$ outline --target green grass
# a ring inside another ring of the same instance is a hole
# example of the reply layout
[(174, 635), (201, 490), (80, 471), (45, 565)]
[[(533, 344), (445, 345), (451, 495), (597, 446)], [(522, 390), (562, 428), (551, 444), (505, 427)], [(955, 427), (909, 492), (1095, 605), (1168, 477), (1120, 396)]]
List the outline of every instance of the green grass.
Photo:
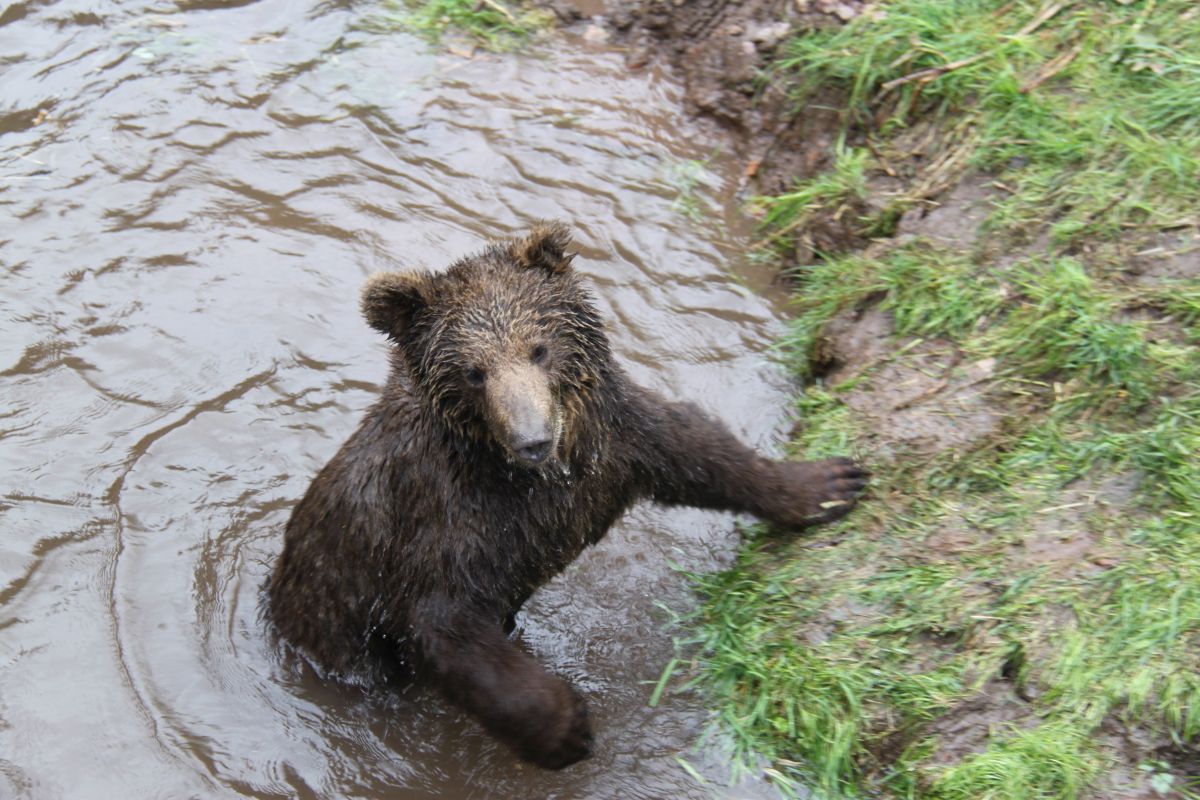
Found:
[[(750, 211), (762, 216), (768, 236), (759, 246), (776, 243), (803, 227), (818, 212), (840, 216), (846, 214), (857, 217), (855, 202), (866, 198), (866, 168), (869, 162), (869, 154), (864, 150), (849, 150), (839, 147), (833, 168), (828, 172), (797, 184), (795, 191), (772, 197), (758, 197), (751, 201)], [(859, 220), (860, 224), (866, 226), (867, 220)]]
[(961, 253), (934, 249), (923, 242), (897, 248), (881, 259), (851, 254), (796, 273), (803, 285), (795, 304), (800, 312), (778, 348), (799, 375), (809, 377), (822, 329), (837, 314), (883, 292), (882, 308), (892, 313), (898, 335), (940, 336), (960, 343), (973, 357), (1001, 356), (1030, 379), (1070, 375), (1095, 387), (1121, 394), (1136, 403), (1147, 400), (1155, 383), (1144, 324), (1119, 320), (1121, 296), (1096, 289), (1096, 282), (1074, 258), (1023, 261), (1003, 280), (978, 268)]
[[(1067, 243), (1088, 236), (1116, 237), (1131, 229), (1166, 228), (1198, 221), (1193, 200), (1200, 188), (1200, 8), (1188, 0), (1062, 3), (988, 0), (896, 0), (880, 4), (883, 14), (865, 15), (842, 29), (795, 38), (772, 70), (775, 78), (791, 85), (798, 104), (817, 88), (841, 87), (846, 97), (846, 132), (880, 139), (878, 151), (905, 171), (904, 129), (917, 121), (938, 121), (959, 131), (971, 165), (988, 171), (1010, 190), (994, 218), (997, 225), (1016, 232), (1049, 224), (1054, 240)], [(847, 166), (860, 172), (871, 165), (856, 160)], [(779, 215), (770, 221), (786, 227), (792, 220)]]
[(1058, 800), (1069, 800), (1078, 796), (1098, 770), (1099, 764), (1084, 731), (1065, 724), (1048, 723), (1032, 730), (1014, 732), (997, 740), (987, 751), (969, 757), (940, 775), (930, 789), (930, 796), (943, 800), (1005, 800), (1034, 797)]
[(1076, 376), (1094, 385), (1106, 387), (1126, 395), (1135, 403), (1148, 400), (1155, 380), (1149, 360), (1146, 325), (1117, 320), (1118, 300), (1098, 288), (1096, 282), (1078, 261), (1067, 257), (1023, 266), (1013, 276), (1013, 288), (1026, 300), (1015, 306), (1005, 324), (994, 336), (991, 345), (994, 352), (1020, 364), (1030, 376), (1060, 374)]
[[(795, 316), (776, 351), (808, 387), (796, 403), (800, 421), (792, 447), (805, 458), (853, 452), (875, 469), (872, 493), (849, 519), (790, 544), (755, 528), (733, 569), (694, 579), (702, 600), (679, 651), (694, 684), (707, 690), (746, 765), (765, 757), (786, 793), (811, 789), (819, 797), (990, 798), (1080, 798), (1102, 792), (1114, 768), (1145, 776), (1151, 787), (1190, 796), (1200, 735), (1200, 349), (1200, 278), (1137, 286), (1122, 274), (1131, 253), (1159, 230), (1197, 223), (1195, 201), (1200, 191), (1200, 7), (1183, 0), (1067, 2), (892, 0), (843, 29), (806, 34), (789, 44), (773, 75), (792, 84), (799, 103), (813, 87), (840, 86), (845, 96), (845, 131), (831, 173), (798, 183), (787, 195), (756, 200), (766, 244), (786, 244), (824, 216), (854, 214), (863, 234), (888, 233), (887, 219), (972, 170), (1001, 187), (975, 241), (960, 246), (921, 240), (879, 240), (862, 252), (825, 253), (789, 270), (796, 283)], [(989, 364), (972, 387), (1003, 413), (1003, 424), (968, 448), (919, 452), (878, 446), (890, 432), (868, 429), (850, 401), (873, 397), (890, 364), (909, 364), (909, 350), (932, 342), (955, 355), (944, 381), (963, 380), (972, 365)], [(822, 382), (831, 320), (870, 306), (887, 312), (896, 333), (887, 352), (838, 383)], [(975, 702), (992, 709), (1005, 696), (1011, 712), (965, 749), (943, 727)], [(902, 179), (909, 189), (883, 205), (870, 196), (871, 176), (883, 169)], [(1130, 757), (1101, 734), (1126, 727), (1156, 748)], [(935, 143), (918, 159), (911, 157), (917, 141)]]
[[(937, 592), (928, 585), (929, 574), (896, 572), (871, 590), (857, 585), (830, 597), (820, 591), (821, 577), (787, 569), (772, 572), (764, 583), (760, 571), (770, 548), (748, 550), (738, 568), (716, 576), (697, 576), (698, 586), (709, 601), (703, 613), (702, 635), (690, 643), (706, 655), (705, 685), (724, 699), (722, 721), (742, 752), (761, 751), (765, 736), (795, 744), (785, 752), (773, 753), (783, 769), (777, 773), (832, 792), (849, 779), (861, 775), (870, 742), (895, 728), (925, 720), (932, 710), (963, 694), (962, 665), (952, 660), (940, 668), (916, 675), (907, 667), (913, 655), (899, 637), (893, 642), (882, 636), (845, 639), (834, 635), (823, 641), (798, 642), (779, 634), (816, 621), (822, 623), (832, 614), (860, 613), (877, 628), (891, 625), (875, 610), (916, 585)], [(876, 698), (886, 695), (896, 700), (895, 705), (881, 706)]]
[[(711, 693), (742, 753), (768, 756), (792, 785), (815, 786), (823, 797), (1077, 797), (1107, 762), (1089, 738), (1106, 719), (1115, 718), (1194, 744), (1200, 734), (1200, 472), (1188, 459), (1198, 443), (1200, 399), (1193, 395), (1183, 407), (1161, 405), (1140, 429), (1119, 414), (1100, 422), (1080, 422), (1055, 404), (1030, 418), (1027, 430), (939, 473), (942, 464), (909, 465), (877, 477), (876, 496), (848, 521), (818, 535), (837, 546), (786, 549), (768, 535), (757, 535), (730, 572), (695, 577), (704, 603), (691, 624), (698, 633), (687, 645), (699, 662), (697, 681)], [(1144, 487), (1132, 504), (1110, 517), (1080, 523), (1116, 562), (1110, 569), (1065, 576), (1012, 559), (1042, 513), (1062, 503), (1061, 491), (1076, 480), (1122, 473), (1139, 469)], [(997, 732), (986, 749), (946, 768), (930, 766), (924, 725), (973, 695), (986, 683), (999, 680), (1036, 689), (1022, 730), (1011, 736)], [(853, 450), (857, 427), (835, 391), (815, 390), (805, 394), (806, 421), (799, 444), (812, 457)], [(952, 557), (940, 556), (926, 544), (940, 530), (965, 526), (974, 531), (974, 543)]]
[(981, 329), (1000, 311), (1004, 304), (1004, 288), (999, 281), (987, 275), (977, 274), (970, 263), (951, 255), (920, 247), (897, 250), (888, 261), (880, 276), (887, 295), (884, 307), (892, 313), (898, 334), (921, 336), (934, 334), (960, 340)]
[(522, 2), (510, 3), (503, 0), (410, 0), (386, 0), (381, 9), (367, 18), (366, 25), (369, 29), (382, 32), (401, 30), (414, 33), (434, 42), (440, 42), (446, 34), (455, 34), (486, 50), (495, 51), (511, 50), (529, 39), (539, 31), (553, 25), (553, 15)]

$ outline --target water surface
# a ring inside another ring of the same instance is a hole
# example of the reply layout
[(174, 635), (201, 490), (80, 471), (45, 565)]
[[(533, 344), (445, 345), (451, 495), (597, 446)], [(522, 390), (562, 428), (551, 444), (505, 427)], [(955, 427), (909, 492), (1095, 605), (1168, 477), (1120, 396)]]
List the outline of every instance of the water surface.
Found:
[[(769, 280), (747, 263), (735, 197), (739, 172), (720, 140), (680, 118), (678, 85), (661, 72), (629, 73), (620, 54), (568, 34), (518, 54), (469, 59), (435, 51), (406, 35), (362, 30), (375, 6), (332, 2), (27, 2), (0, 10), (0, 631), (0, 797), (428, 797), (681, 798), (710, 796), (676, 762), (679, 756), (719, 783), (729, 768), (719, 743), (697, 746), (709, 717), (700, 698), (668, 694), (656, 709), (646, 703), (672, 649), (659, 602), (682, 609), (692, 601), (673, 566), (711, 570), (726, 562), (737, 542), (728, 515), (639, 508), (564, 575), (534, 597), (519, 620), (524, 641), (542, 660), (577, 684), (589, 700), (597, 736), (595, 757), (558, 774), (523, 766), (437, 697), (418, 689), (398, 693), (329, 683), (281, 655), (259, 619), (259, 597), (290, 509), (375, 396), (385, 375), (385, 344), (357, 316), (357, 292), (366, 274), (379, 269), (440, 265), (547, 217), (570, 222), (621, 360), (638, 380), (714, 411), (751, 443), (772, 448), (789, 390), (764, 352), (778, 332), (778, 308), (762, 296)], [(750, 784), (721, 796), (763, 796), (765, 788)]]

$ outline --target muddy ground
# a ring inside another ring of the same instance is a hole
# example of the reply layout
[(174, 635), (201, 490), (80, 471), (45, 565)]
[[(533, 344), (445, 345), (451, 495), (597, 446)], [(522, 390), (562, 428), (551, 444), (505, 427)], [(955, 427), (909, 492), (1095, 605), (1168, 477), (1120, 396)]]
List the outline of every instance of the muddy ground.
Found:
[(725, 0), (701, 0), (697, 2), (650, 0), (634, 3), (555, 0), (548, 4), (563, 23), (589, 26), (589, 37), (611, 39), (628, 47), (626, 61), (630, 69), (642, 69), (654, 62), (668, 63), (679, 72), (686, 88), (685, 103), (688, 114), (714, 122), (733, 134), (746, 165), (746, 184), (751, 193), (770, 195), (786, 191), (796, 179), (812, 176), (828, 166), (841, 118), (836, 102), (794, 107), (777, 84), (761, 79), (764, 71), (788, 37), (798, 32), (842, 25), (867, 10), (868, 4), (859, 0), (750, 0), (736, 3)]

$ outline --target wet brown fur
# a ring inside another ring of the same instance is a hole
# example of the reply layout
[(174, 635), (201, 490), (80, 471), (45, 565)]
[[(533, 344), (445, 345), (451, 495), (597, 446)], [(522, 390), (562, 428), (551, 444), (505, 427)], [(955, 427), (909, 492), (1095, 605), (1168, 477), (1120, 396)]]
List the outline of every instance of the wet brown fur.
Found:
[[(671, 402), (632, 383), (611, 356), (600, 318), (570, 265), (568, 231), (553, 223), (454, 264), (444, 273), (383, 273), (369, 280), (363, 292), (363, 315), (394, 342), (388, 384), (359, 427), (313, 482), (291, 516), (267, 596), (270, 617), (280, 633), (328, 670), (345, 675), (372, 669), (385, 661), (413, 668), (525, 759), (545, 767), (562, 768), (589, 754), (591, 737), (584, 704), (570, 685), (548, 672), (506, 635), (506, 626), (533, 591), (567, 566), (638, 500), (749, 512), (787, 529), (810, 525), (845, 514), (864, 484), (864, 474), (848, 460), (777, 462), (758, 456), (695, 406)], [(514, 439), (535, 428), (550, 436), (550, 457), (536, 465), (520, 460)]]

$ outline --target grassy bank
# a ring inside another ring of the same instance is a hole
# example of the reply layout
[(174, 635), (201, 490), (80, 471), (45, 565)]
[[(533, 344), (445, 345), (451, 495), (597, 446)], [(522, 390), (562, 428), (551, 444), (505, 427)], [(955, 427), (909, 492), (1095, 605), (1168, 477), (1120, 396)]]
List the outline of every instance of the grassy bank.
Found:
[(1034, 2), (894, 0), (837, 31), (805, 34), (786, 47), (771, 79), (789, 83), (798, 104), (817, 87), (843, 90), (845, 126), (835, 169), (780, 197), (763, 199), (764, 244), (784, 255), (803, 252), (807, 226), (834, 218), (847, 227), (847, 241), (874, 240), (859, 252), (827, 252), (794, 265), (797, 316), (779, 353), (810, 386), (799, 403), (796, 451), (808, 458), (854, 451), (877, 475), (872, 493), (848, 520), (794, 543), (753, 535), (733, 570), (695, 578), (704, 600), (684, 651), (742, 753), (767, 760), (781, 785), (813, 786), (825, 797), (1034, 798), (1197, 796), (1200, 792), (1200, 386), (1200, 258), (1193, 252), (1200, 193), (1200, 8), (1188, 1)]

